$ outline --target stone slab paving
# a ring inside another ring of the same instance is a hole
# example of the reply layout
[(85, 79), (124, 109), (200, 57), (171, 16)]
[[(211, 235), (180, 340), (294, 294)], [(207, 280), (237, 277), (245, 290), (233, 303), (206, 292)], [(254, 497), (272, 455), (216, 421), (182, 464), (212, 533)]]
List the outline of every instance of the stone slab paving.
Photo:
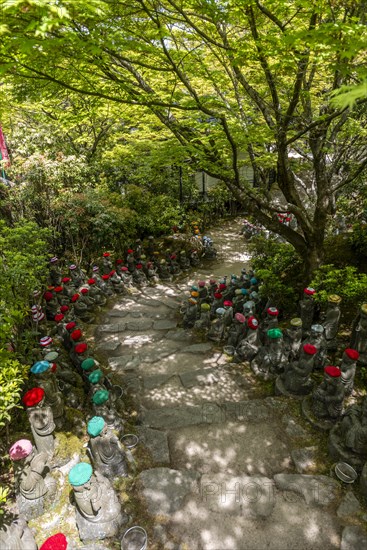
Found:
[(151, 429), (146, 427), (138, 426), (136, 431), (139, 437), (139, 441), (148, 449), (151, 454), (154, 463), (159, 464), (170, 464), (170, 456), (168, 444), (168, 440), (167, 436), (164, 432), (157, 430)]
[(170, 407), (179, 405), (186, 406), (215, 401), (222, 402), (226, 400), (233, 399), (241, 400), (246, 398), (246, 393), (242, 388), (238, 387), (232, 377), (222, 369), (218, 368), (202, 368), (194, 371), (190, 371), (170, 376), (163, 374), (154, 375), (143, 378), (144, 391), (141, 397), (141, 401), (144, 406), (150, 409), (154, 409), (167, 406)]
[(219, 473), (224, 471), (232, 475), (238, 475), (242, 474), (271, 476), (277, 473), (292, 469), (292, 462), (290, 454), (290, 442), (281, 427), (274, 422), (259, 423), (245, 422), (225, 422), (221, 424), (198, 426), (191, 426), (168, 431), (169, 446), (173, 464), (180, 469), (191, 469), (203, 473)]
[[(340, 527), (338, 522), (332, 514), (326, 511), (321, 514), (319, 510), (310, 508), (301, 498), (294, 494), (288, 493), (276, 493), (275, 502), (270, 516), (251, 517), (247, 515), (224, 513), (222, 509), (219, 513), (210, 510), (205, 499), (200, 495), (186, 500), (185, 506), (172, 515), (170, 527), (172, 534), (181, 540), (189, 549), (214, 550), (338, 550), (340, 546)], [(256, 498), (253, 492), (255, 486), (251, 485), (248, 489), (239, 487), (246, 511), (255, 512)], [(227, 485), (223, 486), (223, 491), (230, 487), (228, 479)], [(345, 550), (353, 550), (346, 547)], [(357, 550), (357, 546), (352, 549)]]
[(169, 550), (311, 550), (359, 550), (367, 546), (365, 532), (355, 525), (346, 525), (352, 516), (359, 513), (361, 505), (353, 492), (342, 493), (340, 483), (333, 478), (317, 474), (317, 454), (312, 445), (312, 428), (294, 418), (287, 398), (259, 398), (259, 385), (251, 373), (237, 365), (228, 363), (228, 359), (214, 343), (200, 341), (193, 330), (185, 330), (180, 327), (178, 310), (182, 301), (188, 296), (189, 286), (201, 279), (218, 278), (239, 272), (248, 259), (243, 240), (238, 234), (240, 227), (238, 223), (211, 234), (219, 253), (218, 260), (197, 268), (176, 282), (161, 284), (118, 298), (101, 325), (96, 330), (96, 345), (107, 356), (109, 367), (119, 376), (139, 407), (137, 433), (150, 454), (154, 467), (141, 472), (137, 479), (138, 495), (155, 521), (154, 536), (157, 547)]
[(168, 518), (175, 512), (181, 508), (184, 500), (188, 494), (196, 491), (197, 483), (200, 477), (198, 473), (193, 471), (181, 471), (162, 467), (143, 471), (138, 478), (138, 482), (141, 486), (142, 497), (146, 502), (148, 510), (153, 516), (167, 516)]
[(341, 543), (340, 550), (359, 550), (367, 548), (367, 536), (366, 531), (362, 530), (359, 526), (347, 526), (343, 531), (342, 539)]

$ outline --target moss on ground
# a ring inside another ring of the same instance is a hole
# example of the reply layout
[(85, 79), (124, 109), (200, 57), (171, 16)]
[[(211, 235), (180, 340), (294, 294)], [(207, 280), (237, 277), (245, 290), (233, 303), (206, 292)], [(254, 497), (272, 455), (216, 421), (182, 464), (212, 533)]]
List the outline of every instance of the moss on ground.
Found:
[(89, 439), (86, 436), (82, 439), (71, 432), (65, 431), (60, 431), (55, 434), (55, 455), (56, 459), (71, 459), (74, 454), (78, 454), (83, 461), (87, 457), (87, 452), (84, 446), (85, 442)]

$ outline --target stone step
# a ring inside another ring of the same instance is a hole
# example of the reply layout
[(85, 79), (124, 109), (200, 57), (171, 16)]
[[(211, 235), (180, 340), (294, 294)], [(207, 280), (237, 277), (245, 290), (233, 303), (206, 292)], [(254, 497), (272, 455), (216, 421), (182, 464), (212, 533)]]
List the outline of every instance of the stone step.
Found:
[(204, 367), (186, 372), (182, 372), (174, 374), (158, 374), (151, 376), (142, 376), (142, 383), (143, 390), (140, 395), (141, 403), (145, 408), (154, 409), (170, 406), (195, 405), (199, 405), (205, 402), (222, 402), (227, 400), (236, 401), (241, 401), (248, 398), (254, 392), (249, 387), (249, 394), (242, 388), (238, 386), (236, 379), (232, 376), (222, 367)]
[[(233, 475), (228, 473), (202, 474), (194, 470), (163, 468), (154, 468), (142, 472), (138, 477), (138, 492), (145, 505), (150, 516), (166, 523), (170, 535), (181, 542), (183, 548), (198, 548), (205, 550), (270, 550), (293, 549), (339, 550), (341, 531), (339, 523), (326, 506), (326, 502), (331, 502), (328, 497), (322, 504), (322, 514), (314, 489), (316, 483), (321, 489), (321, 494), (329, 493), (331, 486), (323, 480), (299, 480), (305, 492), (298, 491), (289, 475), (286, 491), (279, 489), (273, 479), (267, 476), (255, 475)], [(362, 532), (352, 533), (348, 538), (359, 541), (364, 540)], [(311, 486), (314, 497), (309, 501), (309, 492), (305, 488)], [(345, 550), (355, 547), (345, 546)]]
[(287, 406), (286, 402), (281, 400), (281, 398), (267, 398), (239, 401), (227, 401), (222, 403), (208, 402), (199, 405), (175, 407), (166, 407), (159, 409), (143, 409), (141, 415), (141, 424), (150, 428), (163, 429), (174, 429), (189, 426), (204, 424), (222, 424), (228, 422), (237, 422), (250, 421), (254, 423), (269, 421), (275, 416), (283, 412)]

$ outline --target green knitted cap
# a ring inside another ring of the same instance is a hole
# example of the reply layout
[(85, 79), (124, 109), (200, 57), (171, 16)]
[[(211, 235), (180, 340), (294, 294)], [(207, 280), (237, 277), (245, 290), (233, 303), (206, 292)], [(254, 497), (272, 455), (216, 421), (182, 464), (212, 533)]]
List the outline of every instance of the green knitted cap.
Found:
[(202, 303), (201, 306), (201, 310), (205, 311), (209, 311), (210, 309), (210, 305), (206, 303)]
[(105, 425), (105, 422), (103, 418), (99, 416), (93, 416), (89, 421), (87, 425), (87, 431), (90, 436), (95, 437), (99, 435), (102, 431)]
[(295, 317), (297, 318), (290, 319), (292, 320), (290, 322), (291, 326), (297, 327), (301, 327), (302, 325), (302, 320), (303, 319)]
[(88, 463), (82, 462), (77, 464), (70, 470), (68, 478), (71, 485), (76, 486), (80, 486), (88, 482), (91, 477), (93, 472), (93, 467)]
[(267, 336), (272, 339), (277, 339), (282, 337), (282, 333), (281, 329), (277, 328), (272, 328), (274, 329), (269, 329), (267, 332)]
[(109, 396), (109, 392), (106, 390), (99, 390), (93, 395), (92, 400), (94, 404), (100, 405), (104, 403), (108, 400)]
[(103, 374), (101, 370), (99, 369), (95, 370), (88, 376), (88, 379), (90, 383), (95, 384), (99, 382), (103, 376)]
[(56, 352), (48, 352), (44, 358), (46, 361), (53, 362), (58, 358), (59, 354)]
[(95, 366), (95, 362), (93, 358), (86, 358), (81, 364), (81, 368), (84, 370), (89, 370)]

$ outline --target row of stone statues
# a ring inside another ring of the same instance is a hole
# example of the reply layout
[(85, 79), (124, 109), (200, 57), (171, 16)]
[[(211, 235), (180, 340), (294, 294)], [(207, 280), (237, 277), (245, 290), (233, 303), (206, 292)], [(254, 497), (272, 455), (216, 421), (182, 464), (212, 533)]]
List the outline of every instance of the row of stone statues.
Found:
[[(352, 394), (357, 363), (366, 364), (367, 338), (367, 304), (363, 304), (353, 324), (350, 346), (343, 350), (342, 356), (337, 365), (327, 364), (330, 354), (339, 348), (337, 339), (341, 313), (341, 297), (335, 294), (329, 295), (325, 312), (320, 314), (317, 310), (315, 299), (316, 290), (310, 287), (305, 288), (298, 306), (299, 317), (292, 318), (285, 328), (279, 328), (279, 311), (271, 298), (263, 299), (260, 284), (253, 270), (244, 268), (239, 276), (226, 277), (219, 281), (212, 280), (208, 283), (201, 281), (190, 287), (188, 300), (182, 303), (183, 327), (201, 331), (210, 340), (224, 345), (224, 350), (234, 362), (248, 364), (256, 376), (264, 380), (274, 380), (276, 393), (294, 397), (302, 400), (302, 410), (308, 419), (323, 429), (331, 429), (335, 440), (336, 434), (344, 441), (345, 447), (360, 455), (355, 462), (367, 459), (367, 419), (364, 407), (358, 405), (344, 411), (344, 400)], [(313, 373), (323, 373), (323, 380), (316, 386)]]
[[(14, 466), (17, 507), (21, 518), (0, 531), (1, 548), (17, 548), (26, 550), (37, 547), (32, 534), (25, 522), (41, 515), (57, 500), (58, 485), (52, 472), (59, 464), (55, 449), (54, 433), (65, 425), (67, 412), (72, 415), (76, 407), (86, 412), (88, 419), (87, 432), (89, 436), (88, 451), (91, 464), (83, 463), (82, 468), (93, 468), (93, 475), (83, 483), (78, 483), (78, 477), (68, 477), (73, 488), (77, 523), (81, 540), (114, 536), (126, 519), (110, 482), (117, 477), (128, 475), (128, 464), (125, 451), (119, 439), (123, 433), (123, 422), (115, 406), (123, 407), (120, 391), (115, 393), (115, 388), (94, 358), (89, 355), (90, 351), (77, 322), (77, 311), (73, 304), (78, 302), (72, 294), (67, 306), (65, 294), (57, 287), (46, 291), (46, 312), (51, 312), (47, 304), (54, 301), (58, 308), (56, 315), (40, 319), (47, 327), (51, 335), (40, 337), (37, 360), (31, 367), (27, 384), (28, 388), (22, 399), (30, 425), (33, 442), (26, 439), (15, 442), (8, 452)], [(33, 315), (38, 315), (41, 311), (38, 307)]]
[[(30, 370), (27, 388), (22, 399), (30, 425), (33, 442), (27, 439), (18, 440), (10, 447), (9, 454), (14, 466), (17, 502), (20, 518), (0, 531), (2, 547), (25, 549), (38, 548), (25, 521), (41, 516), (57, 498), (58, 485), (51, 472), (59, 465), (55, 447), (55, 432), (63, 428), (69, 414), (79, 408), (89, 419), (85, 428), (89, 437), (87, 449), (90, 462), (80, 462), (68, 474), (76, 510), (76, 520), (81, 540), (101, 539), (115, 535), (127, 520), (111, 484), (118, 477), (127, 476), (129, 472), (127, 456), (119, 438), (124, 434), (124, 425), (119, 411), (125, 407), (121, 398), (122, 388), (115, 386), (90, 354), (90, 350), (78, 325), (79, 321), (92, 322), (95, 310), (105, 305), (109, 296), (161, 280), (167, 280), (198, 263), (201, 256), (211, 259), (217, 254), (209, 237), (202, 238), (197, 228), (194, 238), (203, 242), (200, 247), (193, 246), (189, 254), (184, 248), (173, 252), (158, 253), (153, 238), (149, 238), (145, 246), (140, 240), (136, 241), (134, 250), (128, 249), (125, 260), (116, 259), (113, 266), (110, 252), (103, 253), (100, 265), (94, 265), (89, 277), (75, 264), (70, 265), (66, 277), (62, 273), (57, 256), (50, 259), (49, 286), (43, 294), (37, 289), (30, 298), (36, 302), (31, 308), (32, 319), (39, 329), (47, 330), (47, 335), (40, 338), (35, 361)], [(65, 544), (66, 538), (61, 533), (45, 542), (42, 548), (55, 542)]]

